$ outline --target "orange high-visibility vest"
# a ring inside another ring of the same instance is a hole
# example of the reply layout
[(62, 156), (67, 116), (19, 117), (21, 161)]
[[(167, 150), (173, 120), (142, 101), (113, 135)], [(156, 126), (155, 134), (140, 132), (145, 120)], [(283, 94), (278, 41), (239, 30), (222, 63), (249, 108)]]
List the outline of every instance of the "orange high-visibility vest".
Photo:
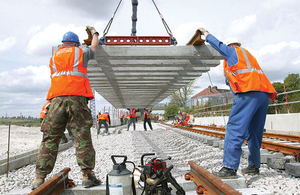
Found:
[(108, 123), (109, 121), (108, 115), (110, 114), (107, 113), (102, 113), (98, 119), (101, 120), (107, 120)]
[(129, 117), (136, 118), (136, 109), (130, 109)]
[(256, 91), (260, 91), (269, 93), (269, 97), (274, 100), (277, 94), (275, 89), (266, 76), (263, 72), (257, 61), (250, 53), (250, 52), (243, 48), (235, 47), (238, 57), (238, 63), (229, 68), (226, 59), (224, 59), (224, 75), (226, 79), (229, 83), (232, 89), (235, 93), (242, 92)]
[(187, 112), (182, 112), (182, 115), (183, 117), (185, 113), (185, 118), (184, 120), (186, 121), (189, 121), (190, 117), (189, 114), (186, 113)]
[(51, 86), (48, 92), (47, 97), (47, 101), (57, 96), (73, 95), (82, 96), (88, 97), (90, 100), (94, 98), (93, 92), (92, 92), (87, 74), (87, 68), (83, 67), (83, 51), (81, 48), (73, 46), (71, 47), (67, 47), (63, 46), (55, 52), (55, 53), (51, 58), (49, 66), (51, 71)]
[(44, 118), (49, 110), (49, 107), (51, 103), (49, 102), (51, 101), (48, 101), (43, 105), (42, 110), (40, 114), (40, 118), (43, 119), (44, 119)]
[(144, 114), (144, 118), (151, 119), (150, 115), (148, 111), (145, 111)]

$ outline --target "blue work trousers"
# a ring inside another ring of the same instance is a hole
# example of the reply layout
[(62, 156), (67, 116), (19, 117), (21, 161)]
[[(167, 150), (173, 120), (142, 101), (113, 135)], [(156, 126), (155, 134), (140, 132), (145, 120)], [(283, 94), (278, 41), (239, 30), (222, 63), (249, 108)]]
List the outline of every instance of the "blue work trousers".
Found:
[(245, 139), (247, 140), (248, 148), (249, 149), (248, 162), (249, 165), (254, 165), (258, 168), (260, 168), (260, 151), (264, 129), (265, 122), (269, 100), (269, 96), (268, 93), (262, 92), (248, 92), (244, 93), (238, 93), (234, 95), (234, 102), (230, 114), (226, 129), (224, 145), (224, 149), (223, 166), (232, 169), (237, 170), (239, 166), (240, 162), (240, 158), (242, 153), (241, 147)]
[(130, 117), (130, 119), (128, 123), (128, 129), (130, 126), (132, 122), (133, 124), (134, 129), (135, 127), (136, 118)]

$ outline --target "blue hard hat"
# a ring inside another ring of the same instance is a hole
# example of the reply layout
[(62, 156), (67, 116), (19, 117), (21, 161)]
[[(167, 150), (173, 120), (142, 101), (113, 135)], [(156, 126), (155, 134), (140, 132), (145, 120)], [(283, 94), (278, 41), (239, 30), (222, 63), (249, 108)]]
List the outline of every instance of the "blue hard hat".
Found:
[(78, 35), (70, 31), (66, 33), (63, 35), (62, 43), (63, 42), (68, 41), (75, 42), (79, 44), (80, 44), (79, 40)]
[(175, 116), (175, 118), (176, 120), (178, 116)]

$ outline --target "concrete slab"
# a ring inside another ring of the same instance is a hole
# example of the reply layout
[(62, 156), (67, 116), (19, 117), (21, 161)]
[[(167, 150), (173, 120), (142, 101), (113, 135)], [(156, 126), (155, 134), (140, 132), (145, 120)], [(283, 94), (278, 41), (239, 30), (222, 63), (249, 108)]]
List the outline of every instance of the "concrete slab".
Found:
[(212, 139), (207, 139), (207, 143), (209, 146), (213, 146), (213, 145), (215, 141), (219, 141), (221, 139), (219, 138), (210, 138)]
[[(106, 195), (106, 185), (104, 184), (90, 188), (84, 188), (83, 186), (79, 185), (73, 188), (68, 188), (64, 190), (61, 194), (62, 195)], [(184, 180), (186, 179), (179, 177), (181, 178), (175, 178), (178, 184), (187, 192), (189, 191), (192, 192), (196, 193), (196, 184), (192, 181), (188, 180)], [(30, 188), (26, 188), (26, 189), (15, 190), (11, 191), (8, 195), (26, 195), (31, 192), (31, 189)], [(176, 193), (176, 189), (170, 183), (170, 185), (172, 189), (172, 195), (173, 193), (175, 194)], [(142, 189), (137, 189), (137, 194), (141, 194), (142, 193)]]
[(224, 141), (219, 143), (219, 147), (220, 149), (224, 149)]
[[(32, 154), (25, 156), (15, 160), (9, 162), (9, 167), (8, 169), (9, 171), (20, 168), (21, 167), (30, 164), (32, 162), (36, 161), (37, 157), (37, 152)], [(59, 147), (58, 151), (61, 151), (67, 149), (73, 145), (74, 143), (70, 141), (70, 142), (64, 144), (60, 144)], [(2, 174), (7, 172), (7, 163), (3, 163), (5, 164), (0, 165), (0, 174)]]
[(285, 156), (281, 153), (276, 153), (278, 152), (274, 153), (265, 153), (261, 154), (261, 163), (263, 164), (267, 164), (267, 159), (273, 157), (283, 157)]
[(267, 159), (267, 163), (268, 167), (275, 169), (279, 169), (284, 170), (285, 168), (285, 164), (288, 163), (296, 163), (296, 160), (293, 158), (276, 157), (270, 157)]
[(222, 139), (218, 140), (217, 140), (213, 142), (213, 146), (215, 147), (219, 147), (219, 146), (222, 142), (224, 146), (224, 140)]
[[(220, 54), (209, 45), (195, 46), (184, 46), (168, 47), (156, 46), (144, 47), (104, 46), (100, 45), (95, 56), (95, 60), (89, 60), (87, 72), (90, 82), (91, 87), (112, 104), (116, 108), (138, 108), (153, 107), (158, 103), (166, 98), (170, 95), (200, 76), (211, 67), (215, 67), (219, 65), (222, 58)], [(205, 64), (207, 70), (204, 68), (199, 59)], [(57, 47), (53, 47), (52, 50), (54, 53)]]
[(286, 173), (295, 177), (300, 177), (300, 163), (286, 163), (285, 165), (285, 169)]
[(235, 189), (239, 192), (244, 195), (272, 195), (272, 193), (262, 188), (243, 188), (241, 189)]
[(246, 181), (245, 177), (241, 176), (239, 176), (239, 174), (237, 179), (222, 179), (223, 183), (224, 182), (235, 189), (246, 188), (247, 186), (246, 187), (246, 182), (244, 181)]

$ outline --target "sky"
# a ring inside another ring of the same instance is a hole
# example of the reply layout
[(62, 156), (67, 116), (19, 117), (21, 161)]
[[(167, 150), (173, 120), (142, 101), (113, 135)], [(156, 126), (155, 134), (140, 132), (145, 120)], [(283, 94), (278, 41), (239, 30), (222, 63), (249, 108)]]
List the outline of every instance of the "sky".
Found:
[[(0, 0), (2, 9), (0, 24), (1, 28), (0, 41), (0, 117), (5, 116), (11, 117), (20, 115), (38, 117), (50, 86), (50, 74), (49, 63), (52, 53), (52, 47), (61, 44), (63, 34), (69, 31), (73, 31), (78, 35), (81, 42), (88, 37), (85, 30), (87, 25), (92, 26), (99, 32), (101, 37), (108, 22), (111, 18), (120, 0), (28, 0), (24, 1), (14, 0)], [(257, 59), (261, 67), (271, 82), (282, 82), (288, 74), (300, 72), (300, 0), (226, 0), (212, 0), (208, 1), (196, 0), (154, 0), (161, 14), (171, 30), (179, 45), (185, 45), (199, 27), (203, 27), (216, 37), (222, 41), (229, 37), (235, 37), (241, 42), (243, 47), (249, 50)], [(137, 15), (137, 36), (164, 36), (168, 35), (162, 23), (161, 18), (151, 0), (139, 0)], [(119, 8), (115, 15), (114, 19), (107, 35), (130, 36), (132, 24), (131, 18), (132, 14), (131, 0), (122, 0)], [(224, 82), (222, 60), (221, 65), (210, 69), (209, 74), (205, 73), (195, 80), (196, 87), (193, 93), (196, 94), (210, 85), (216, 86), (223, 89), (228, 88)], [(96, 110), (112, 107), (102, 96), (96, 93)]]

